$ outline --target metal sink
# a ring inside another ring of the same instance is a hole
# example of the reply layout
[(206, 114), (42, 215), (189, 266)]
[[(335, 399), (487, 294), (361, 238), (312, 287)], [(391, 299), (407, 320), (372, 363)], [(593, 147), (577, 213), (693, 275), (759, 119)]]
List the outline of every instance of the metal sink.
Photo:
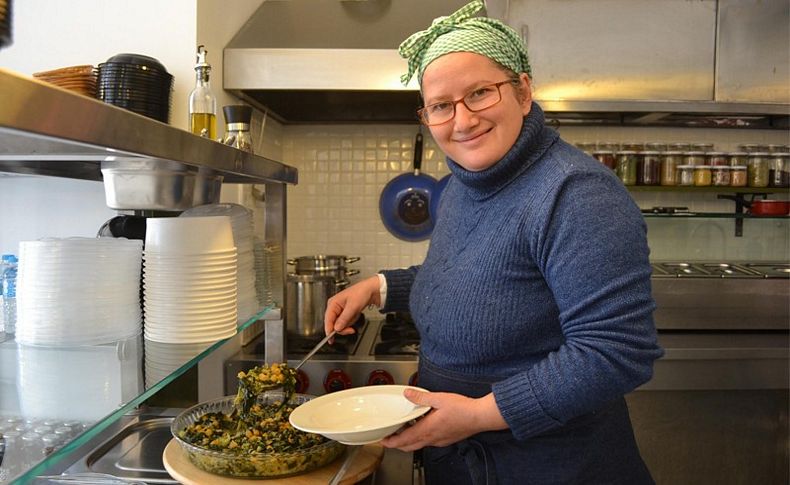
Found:
[(104, 473), (130, 480), (138, 480), (153, 484), (179, 484), (165, 470), (162, 459), (165, 447), (172, 438), (170, 427), (174, 417), (153, 417), (149, 419), (142, 417), (126, 426), (95, 448), (84, 458), (68, 469), (67, 473), (91, 472)]

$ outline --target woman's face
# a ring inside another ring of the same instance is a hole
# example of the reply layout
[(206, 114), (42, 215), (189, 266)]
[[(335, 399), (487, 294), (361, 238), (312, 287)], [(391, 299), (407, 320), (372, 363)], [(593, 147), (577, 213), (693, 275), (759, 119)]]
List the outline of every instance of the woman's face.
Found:
[[(428, 127), (433, 137), (444, 153), (468, 171), (481, 171), (494, 165), (509, 151), (519, 136), (524, 116), (529, 113), (531, 106), (531, 93), (528, 75), (521, 74), (519, 87), (504, 83), (500, 88), (501, 102), (478, 112), (470, 112), (462, 102), (455, 104), (455, 117), (443, 124)], [(459, 100), (480, 87), (507, 80), (508, 76), (497, 64), (485, 56), (468, 52), (458, 52), (445, 55), (435, 60), (425, 69), (421, 85), (424, 104), (429, 105), (437, 102)]]

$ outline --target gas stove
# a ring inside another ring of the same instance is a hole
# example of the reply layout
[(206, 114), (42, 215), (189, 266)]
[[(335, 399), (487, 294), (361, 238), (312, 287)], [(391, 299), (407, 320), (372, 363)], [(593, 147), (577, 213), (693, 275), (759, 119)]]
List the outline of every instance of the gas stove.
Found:
[[(387, 315), (360, 319), (354, 326), (356, 333), (348, 336), (337, 336), (333, 345), (326, 345), (299, 369), (297, 392), (318, 395), (354, 387), (382, 384), (404, 384), (416, 385), (419, 344), (419, 335), (409, 314), (393, 313)], [(225, 394), (235, 393), (238, 372), (264, 363), (264, 336), (262, 335), (252, 341), (239, 352), (225, 362)], [(294, 366), (321, 338), (295, 338), (288, 336), (286, 351), (288, 364)]]

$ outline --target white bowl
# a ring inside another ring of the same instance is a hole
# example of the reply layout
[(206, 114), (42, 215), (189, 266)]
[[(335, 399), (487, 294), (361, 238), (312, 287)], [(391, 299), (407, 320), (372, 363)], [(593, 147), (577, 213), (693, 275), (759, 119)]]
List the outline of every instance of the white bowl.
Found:
[(146, 222), (145, 252), (168, 253), (175, 255), (191, 255), (235, 249), (230, 219), (226, 216), (181, 218), (179, 217), (149, 218)]
[(418, 406), (403, 397), (403, 391), (408, 388), (428, 392), (424, 389), (410, 386), (396, 385), (377, 385), (349, 389), (324, 395), (303, 404), (294, 410), (289, 419), (292, 426), (303, 431), (320, 434), (330, 439), (349, 445), (361, 445), (376, 442), (395, 432), (404, 424), (430, 411), (430, 406)]

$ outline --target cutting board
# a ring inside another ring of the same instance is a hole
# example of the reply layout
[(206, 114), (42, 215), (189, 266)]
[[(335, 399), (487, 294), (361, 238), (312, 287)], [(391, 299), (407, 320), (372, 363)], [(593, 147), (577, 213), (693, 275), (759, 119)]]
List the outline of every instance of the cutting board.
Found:
[[(186, 454), (174, 439), (167, 444), (163, 454), (163, 463), (168, 473), (175, 479), (185, 485), (265, 485), (270, 482), (280, 485), (326, 485), (333, 477), (344, 461), (350, 449), (332, 463), (321, 468), (305, 474), (279, 479), (253, 479), (231, 478), (212, 474), (199, 469), (190, 462)], [(360, 481), (373, 473), (382, 460), (384, 449), (380, 444), (370, 444), (364, 446), (356, 455), (341, 480), (340, 485), (351, 485)]]

